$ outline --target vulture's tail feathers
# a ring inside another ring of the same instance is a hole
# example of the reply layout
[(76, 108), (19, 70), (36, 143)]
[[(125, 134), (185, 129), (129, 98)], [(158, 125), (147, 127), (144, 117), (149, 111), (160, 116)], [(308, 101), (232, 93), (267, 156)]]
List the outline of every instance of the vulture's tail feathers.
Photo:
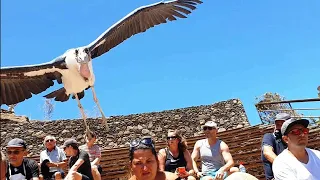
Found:
[(65, 88), (63, 88), (65, 87), (61, 88), (46, 95), (44, 97), (49, 99), (52, 98), (56, 98), (53, 100), (57, 101), (64, 102), (68, 100), (70, 96), (71, 95), (67, 95), (66, 92)]

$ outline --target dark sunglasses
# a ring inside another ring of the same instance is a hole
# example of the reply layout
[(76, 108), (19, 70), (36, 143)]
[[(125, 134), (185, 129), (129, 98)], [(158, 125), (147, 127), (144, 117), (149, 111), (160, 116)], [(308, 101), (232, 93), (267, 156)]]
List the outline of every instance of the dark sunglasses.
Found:
[(44, 142), (53, 142), (55, 140), (51, 139), (49, 139)]
[(206, 130), (211, 130), (215, 128), (212, 127), (203, 127), (204, 132)]
[(167, 137), (167, 140), (173, 140), (177, 139), (177, 136), (170, 136), (172, 137)]
[(133, 149), (141, 144), (148, 145), (146, 146), (153, 147), (154, 149), (154, 145), (152, 139), (153, 138), (142, 138), (144, 139), (139, 140), (141, 139), (136, 139), (130, 142), (130, 151), (134, 150)]
[(296, 136), (303, 134), (301, 133), (305, 134), (309, 134), (309, 129), (308, 128), (304, 128), (300, 129), (294, 128), (296, 129), (292, 129), (292, 130), (288, 132), (294, 135), (298, 135)]
[(23, 151), (14, 150), (16, 151), (7, 151), (8, 156), (9, 155), (13, 154), (16, 155), (21, 154), (19, 153)]

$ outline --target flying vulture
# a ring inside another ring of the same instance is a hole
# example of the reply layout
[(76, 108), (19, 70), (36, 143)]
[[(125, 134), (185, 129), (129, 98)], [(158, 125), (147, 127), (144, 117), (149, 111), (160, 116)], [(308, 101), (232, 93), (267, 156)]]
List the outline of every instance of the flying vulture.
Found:
[(91, 88), (95, 102), (101, 113), (103, 122), (107, 125), (105, 116), (99, 104), (94, 88), (95, 77), (93, 72), (92, 59), (96, 58), (107, 52), (121, 43), (125, 40), (136, 34), (144, 32), (148, 29), (157, 25), (176, 20), (178, 18), (186, 18), (186, 15), (191, 13), (191, 11), (196, 9), (196, 5), (201, 4), (201, 0), (170, 0), (172, 1), (159, 2), (145, 6), (139, 7), (121, 19), (100, 35), (96, 40), (85, 46), (69, 49), (63, 54), (48, 62), (41, 64), (5, 67), (1, 67), (1, 105), (5, 104), (8, 105), (16, 104), (32, 97), (32, 94), (38, 94), (53, 86), (55, 81), (64, 86), (44, 96), (46, 98), (52, 98), (56, 101), (64, 102), (68, 100), (71, 94), (73, 99), (76, 99), (84, 120), (86, 123), (86, 118), (82, 107), (79, 100), (84, 97), (84, 90)]

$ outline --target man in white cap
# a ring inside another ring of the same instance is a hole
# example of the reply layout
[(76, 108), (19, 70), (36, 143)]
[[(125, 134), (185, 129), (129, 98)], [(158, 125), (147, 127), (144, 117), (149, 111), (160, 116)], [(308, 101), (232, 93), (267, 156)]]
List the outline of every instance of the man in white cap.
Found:
[(282, 124), (281, 128), (282, 136), (283, 140), (288, 144), (288, 148), (286, 149), (275, 158), (272, 169), (276, 180), (320, 180), (320, 151), (312, 149), (307, 148), (308, 140), (309, 128), (308, 130), (309, 121), (306, 119), (291, 119)]
[[(238, 172), (240, 170), (234, 166), (234, 162), (231, 153), (229, 152), (229, 148), (227, 144), (219, 139), (217, 139), (217, 133), (218, 129), (216, 123), (212, 121), (207, 121), (203, 127), (204, 132), (207, 139), (198, 140), (195, 144), (194, 149), (191, 156), (194, 170), (198, 177), (202, 180), (221, 180), (225, 178), (229, 175), (234, 172)], [(196, 161), (200, 157), (201, 159), (201, 164), (202, 164), (201, 168), (202, 172), (199, 172)]]
[(277, 114), (274, 122), (275, 124), (273, 133), (268, 133), (264, 134), (262, 142), (261, 154), (261, 158), (264, 166), (265, 176), (266, 180), (270, 180), (274, 178), (272, 170), (272, 164), (275, 158), (287, 147), (285, 143), (282, 140), (281, 127), (283, 123), (292, 117), (289, 114), (285, 113), (280, 113), (278, 114)]

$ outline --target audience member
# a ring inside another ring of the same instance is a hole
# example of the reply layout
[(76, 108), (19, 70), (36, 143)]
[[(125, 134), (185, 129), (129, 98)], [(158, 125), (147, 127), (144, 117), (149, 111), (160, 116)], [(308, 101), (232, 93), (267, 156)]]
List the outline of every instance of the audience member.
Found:
[(54, 136), (50, 135), (46, 136), (43, 142), (46, 148), (46, 149), (41, 152), (40, 155), (41, 173), (44, 179), (50, 179), (54, 178), (55, 179), (60, 179), (64, 178), (64, 172), (62, 168), (65, 168), (67, 165), (67, 159), (65, 154), (63, 150), (56, 146), (56, 140)]
[(0, 167), (0, 180), (5, 180), (6, 178), (7, 163), (7, 159), (4, 153), (1, 151), (1, 155), (0, 160), (1, 158)]
[(264, 167), (264, 169), (266, 180), (271, 180), (274, 178), (272, 170), (272, 164), (274, 160), (287, 146), (283, 141), (282, 139), (281, 128), (282, 124), (287, 120), (291, 118), (289, 114), (285, 113), (280, 113), (276, 115), (276, 117), (274, 123), (275, 124), (273, 133), (267, 133), (263, 136), (261, 152), (261, 157)]
[(250, 174), (242, 172), (235, 172), (233, 173), (226, 178), (225, 180), (258, 180), (257, 178)]
[[(159, 154), (158, 152), (159, 165), (159, 169), (162, 171), (166, 171), (170, 172), (177, 173), (180, 178), (185, 178), (189, 180), (195, 180), (194, 176), (193, 178), (194, 173), (192, 165), (191, 155), (187, 148), (187, 144), (186, 141), (178, 130), (170, 130), (168, 131), (167, 140), (167, 147), (163, 149), (160, 149)], [(184, 172), (179, 172), (178, 168), (182, 168), (181, 167), (185, 168), (187, 170)]]
[(79, 150), (77, 141), (73, 139), (69, 139), (64, 142), (64, 143), (62, 147), (64, 150), (67, 156), (70, 156), (69, 163), (69, 171), (65, 179), (66, 180), (93, 180), (93, 178), (89, 156), (87, 152), (82, 150)]
[(9, 163), (8, 163), (7, 167), (7, 171), (6, 178), (12, 180), (39, 180), (39, 167), (36, 161), (24, 157), (27, 153), (27, 147), (25, 141), (19, 138), (15, 138), (11, 140), (10, 140), (7, 145), (6, 147), (6, 151)]
[(164, 172), (159, 170), (159, 166), (157, 158), (157, 154), (156, 152), (154, 143), (151, 137), (145, 137), (140, 140), (138, 139), (131, 141), (130, 146), (129, 154), (130, 162), (130, 166), (132, 171), (132, 175), (129, 180), (175, 180), (179, 177), (175, 174), (170, 172)]
[(309, 121), (306, 119), (290, 119), (283, 123), (281, 130), (283, 140), (287, 143), (288, 147), (275, 158), (272, 169), (276, 180), (320, 180), (320, 151), (312, 149), (307, 148), (308, 140), (309, 128), (308, 130)]
[(87, 152), (91, 163), (92, 173), (95, 180), (100, 180), (101, 178), (102, 169), (100, 165), (101, 154), (101, 150), (99, 146), (100, 145), (95, 144), (97, 138), (95, 133), (93, 132), (88, 132), (91, 134), (91, 138), (89, 138), (86, 134), (85, 136), (86, 144), (80, 146), (79, 149), (80, 149)]
[[(207, 139), (198, 140), (195, 144), (194, 149), (191, 156), (193, 163), (193, 168), (198, 177), (201, 177), (201, 180), (211, 180), (215, 179), (218, 180), (226, 178), (227, 176), (234, 172), (238, 172), (240, 170), (234, 166), (234, 162), (228, 146), (226, 143), (219, 139), (217, 139), (217, 124), (212, 121), (207, 121), (203, 127), (204, 132)], [(198, 169), (196, 161), (200, 156), (201, 160), (201, 173)]]

